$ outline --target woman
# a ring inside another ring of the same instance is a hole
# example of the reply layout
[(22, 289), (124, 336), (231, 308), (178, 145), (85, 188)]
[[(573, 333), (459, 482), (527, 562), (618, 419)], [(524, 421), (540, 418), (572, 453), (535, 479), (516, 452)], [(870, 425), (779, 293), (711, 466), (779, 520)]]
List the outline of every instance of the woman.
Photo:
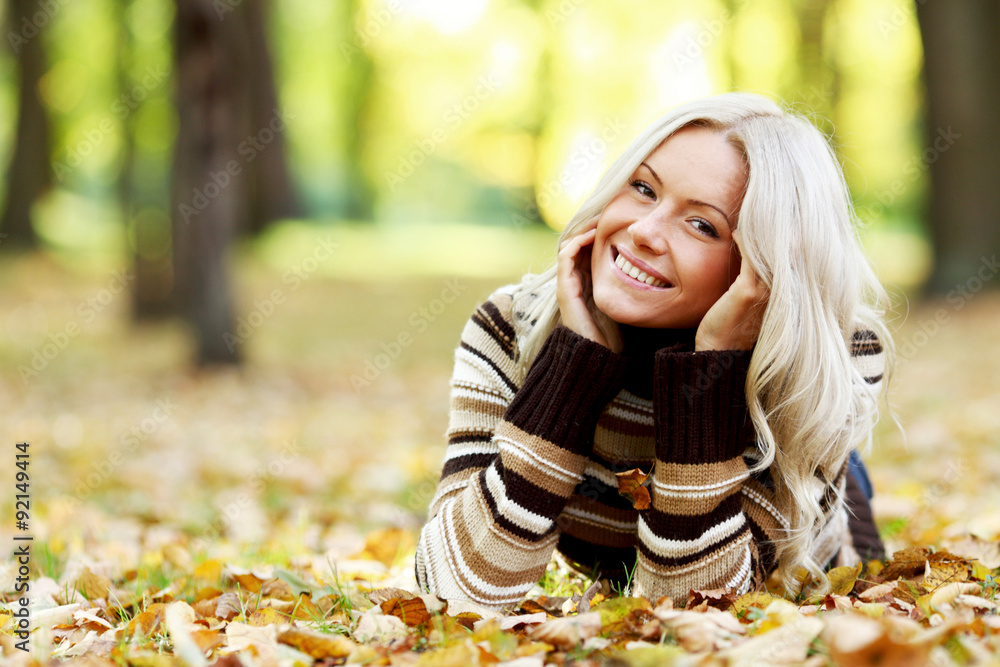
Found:
[[(745, 593), (777, 569), (790, 593), (796, 589), (800, 567), (823, 582), (822, 568), (882, 554), (866, 500), (847, 461), (856, 447), (870, 442), (889, 340), (880, 308), (886, 297), (858, 244), (849, 197), (839, 165), (820, 131), (756, 94), (732, 93), (688, 103), (667, 113), (639, 136), (608, 170), (562, 233), (558, 260), (547, 272), (496, 291), (468, 321), (455, 356), (447, 457), (415, 557), (419, 585), (441, 597), (470, 599), (499, 609), (515, 606), (540, 578), (555, 548), (587, 572), (621, 583), (634, 577), (634, 592), (655, 599), (665, 594), (681, 602), (691, 589), (729, 588)], [(636, 467), (650, 472), (651, 507), (638, 510), (617, 492), (615, 473)]]

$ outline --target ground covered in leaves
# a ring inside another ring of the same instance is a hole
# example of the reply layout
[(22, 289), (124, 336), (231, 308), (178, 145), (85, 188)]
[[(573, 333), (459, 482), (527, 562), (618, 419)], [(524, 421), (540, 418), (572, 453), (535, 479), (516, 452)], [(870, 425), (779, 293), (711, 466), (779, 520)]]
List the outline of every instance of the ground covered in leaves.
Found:
[[(830, 572), (831, 594), (785, 599), (775, 591), (736, 597), (724, 591), (693, 591), (686, 601), (623, 598), (556, 562), (519, 610), (502, 616), (473, 605), (419, 594), (412, 577), (412, 549), (443, 458), (451, 352), (466, 317), (503, 278), (452, 276), (362, 281), (318, 269), (292, 288), (281, 276), (311, 251), (303, 245), (300, 257), (241, 265), (240, 317), (248, 318), (276, 288), (285, 297), (240, 342), (248, 362), (242, 370), (188, 370), (189, 343), (177, 322), (130, 326), (127, 298), (113, 290), (115, 277), (103, 268), (68, 269), (39, 256), (18, 257), (0, 266), (0, 322), (7, 334), (0, 339), (0, 439), (7, 458), (0, 461), (0, 648), (2, 664), (29, 665), (59, 661), (95, 665), (515, 664), (740, 665), (744, 664), (987, 665), (1000, 650), (997, 580), (1000, 575), (1000, 361), (990, 351), (1000, 332), (1000, 298), (988, 292), (914, 306), (894, 323), (901, 355), (891, 405), (903, 429), (883, 418), (868, 460), (876, 489), (875, 512), (893, 560)], [(30, 654), (16, 649), (17, 563), (14, 537), (31, 534)], [(25, 532), (15, 529), (15, 442), (30, 442), (30, 524)], [(72, 329), (63, 346), (44, 347)]]

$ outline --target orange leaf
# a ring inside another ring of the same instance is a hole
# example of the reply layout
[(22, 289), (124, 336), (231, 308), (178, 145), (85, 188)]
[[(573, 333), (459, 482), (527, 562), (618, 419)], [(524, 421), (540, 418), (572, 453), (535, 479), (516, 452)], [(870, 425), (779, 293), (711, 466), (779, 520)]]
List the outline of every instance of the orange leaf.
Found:
[(334, 634), (324, 634), (303, 628), (293, 627), (278, 635), (278, 642), (291, 646), (317, 660), (345, 658), (353, 652), (356, 646), (351, 640), (343, 636)]
[(381, 603), (380, 606), (384, 614), (394, 616), (402, 620), (407, 626), (415, 627), (424, 623), (431, 617), (423, 600), (416, 598), (406, 600), (395, 598)]
[(619, 494), (627, 498), (632, 502), (633, 508), (640, 510), (648, 509), (650, 505), (650, 495), (648, 490), (642, 483), (648, 478), (648, 474), (638, 468), (634, 468), (624, 472), (615, 473), (618, 480), (618, 488)]

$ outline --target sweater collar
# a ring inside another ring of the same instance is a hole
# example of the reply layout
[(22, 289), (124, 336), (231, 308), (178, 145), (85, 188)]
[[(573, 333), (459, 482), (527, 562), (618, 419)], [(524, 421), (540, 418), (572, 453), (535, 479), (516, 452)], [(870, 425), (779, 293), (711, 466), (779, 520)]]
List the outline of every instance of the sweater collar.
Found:
[(652, 399), (654, 356), (657, 351), (664, 348), (675, 348), (679, 351), (693, 351), (697, 328), (683, 329), (667, 329), (645, 328), (628, 325), (618, 325), (624, 346), (622, 354), (628, 359), (624, 388), (637, 397)]

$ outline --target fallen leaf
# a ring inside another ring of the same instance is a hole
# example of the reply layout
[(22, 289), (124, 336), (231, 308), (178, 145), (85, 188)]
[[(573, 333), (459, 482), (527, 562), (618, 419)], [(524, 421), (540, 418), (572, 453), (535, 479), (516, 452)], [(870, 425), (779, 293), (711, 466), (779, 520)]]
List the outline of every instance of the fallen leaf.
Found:
[(109, 590), (111, 586), (111, 581), (106, 577), (94, 573), (87, 567), (85, 566), (76, 583), (76, 589), (86, 598), (91, 601), (102, 598), (107, 598)]
[(765, 592), (759, 591), (744, 594), (738, 597), (733, 603), (729, 610), (736, 618), (750, 622), (751, 619), (747, 618), (747, 612), (752, 608), (758, 609), (762, 612), (770, 603), (776, 600), (784, 599)]
[(395, 598), (381, 603), (380, 607), (383, 613), (389, 616), (394, 616), (400, 619), (409, 627), (415, 627), (424, 624), (429, 620), (430, 616), (425, 603), (422, 599), (418, 598), (405, 599)]
[(344, 636), (335, 634), (325, 634), (304, 628), (292, 627), (280, 633), (277, 638), (278, 642), (291, 646), (317, 660), (346, 658), (355, 650), (356, 644)]
[(638, 468), (634, 468), (627, 471), (615, 473), (617, 478), (619, 494), (626, 498), (631, 502), (634, 509), (641, 510), (649, 509), (651, 502), (650, 494), (648, 490), (642, 483), (648, 478), (648, 474)]
[(602, 625), (601, 614), (595, 611), (575, 616), (551, 619), (533, 628), (529, 633), (532, 638), (565, 649), (578, 645), (585, 640), (598, 634), (601, 630)]
[(843, 566), (834, 568), (827, 572), (827, 578), (829, 585), (829, 593), (837, 595), (846, 596), (852, 591), (859, 576), (862, 570), (862, 563), (858, 562), (855, 566)]
[(289, 618), (272, 607), (266, 607), (255, 610), (247, 619), (247, 624), (251, 626), (258, 627), (269, 625), (285, 625), (289, 623)]

